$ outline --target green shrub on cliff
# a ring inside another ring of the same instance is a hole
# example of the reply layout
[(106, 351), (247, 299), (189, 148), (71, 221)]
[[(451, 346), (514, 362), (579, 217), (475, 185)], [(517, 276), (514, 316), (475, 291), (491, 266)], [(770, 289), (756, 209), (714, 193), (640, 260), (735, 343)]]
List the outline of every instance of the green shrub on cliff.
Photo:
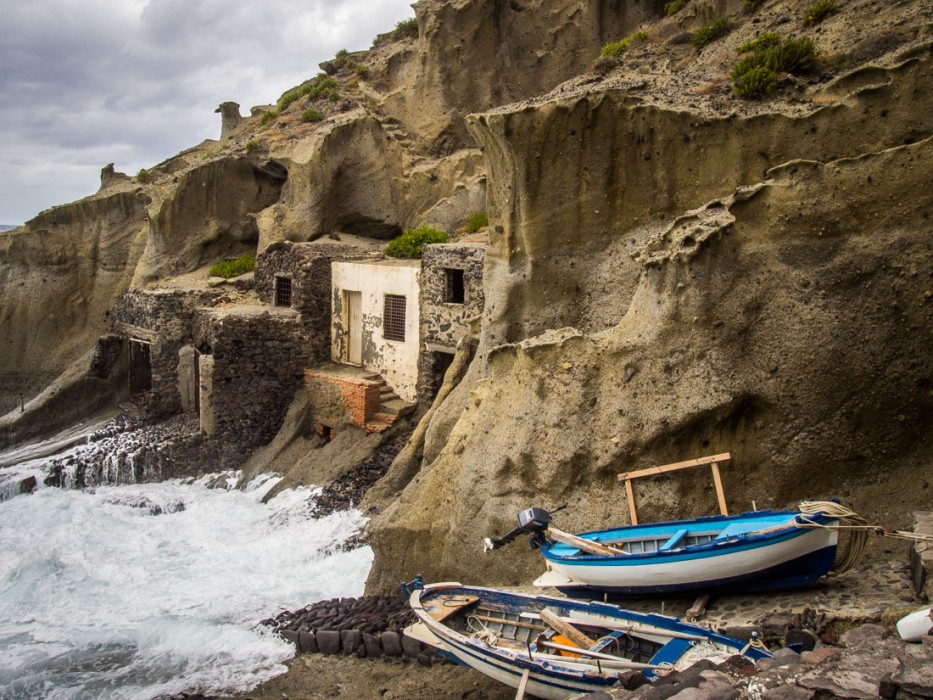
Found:
[(302, 112), (301, 121), (306, 123), (317, 122), (323, 120), (324, 116), (321, 112), (316, 109), (312, 108), (308, 108)]
[(153, 177), (150, 171), (142, 167), (138, 172), (136, 176), (137, 181), (141, 183), (146, 184), (152, 182)]
[(729, 27), (728, 19), (722, 17), (713, 20), (708, 23), (694, 32), (691, 37), (691, 43), (695, 48), (699, 50), (728, 33)]
[(749, 99), (760, 99), (769, 95), (774, 91), (777, 81), (777, 73), (765, 66), (752, 66), (733, 77), (733, 91), (737, 96)]
[(805, 10), (803, 22), (805, 26), (812, 27), (820, 23), (825, 19), (839, 12), (838, 6), (836, 0), (817, 0), (809, 5)]
[(467, 218), (465, 224), (466, 231), (469, 233), (474, 233), (478, 231), (482, 228), (488, 226), (488, 215), (483, 211), (478, 211), (470, 214)]
[(209, 275), (215, 277), (232, 278), (253, 270), (255, 266), (254, 256), (248, 254), (244, 254), (234, 259), (226, 259), (213, 265), (209, 270)]
[(417, 19), (413, 17), (409, 19), (398, 22), (392, 33), (392, 39), (399, 40), (406, 38), (417, 38), (419, 33)]
[(674, 0), (668, 3), (664, 6), (664, 10), (667, 17), (671, 17), (672, 16), (681, 10), (686, 6), (686, 0)]
[(739, 48), (739, 53), (747, 53), (733, 69), (730, 75), (733, 82), (733, 90), (736, 95), (750, 99), (760, 99), (771, 94), (777, 86), (777, 74), (783, 72), (795, 74), (805, 73), (811, 69), (816, 59), (816, 50), (814, 42), (808, 38), (790, 38), (785, 40), (775, 33), (764, 33), (755, 39), (744, 43)]
[(423, 226), (417, 229), (405, 229), (401, 235), (390, 242), (385, 250), (385, 254), (391, 257), (400, 258), (420, 259), (423, 245), (437, 243), (443, 243), (448, 241), (448, 235), (444, 232), (429, 226)]
[(600, 57), (605, 58), (617, 58), (630, 48), (634, 43), (644, 41), (648, 39), (648, 34), (642, 30), (629, 35), (621, 40), (604, 45), (601, 50)]

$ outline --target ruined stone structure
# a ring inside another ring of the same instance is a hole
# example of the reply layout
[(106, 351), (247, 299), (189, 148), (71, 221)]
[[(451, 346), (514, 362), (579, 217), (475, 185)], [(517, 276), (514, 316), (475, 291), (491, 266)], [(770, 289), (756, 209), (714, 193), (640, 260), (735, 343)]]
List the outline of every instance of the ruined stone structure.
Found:
[(258, 256), (255, 271), (255, 290), (262, 301), (275, 307), (291, 308), (297, 312), (309, 345), (310, 365), (327, 361), (331, 353), (331, 266), (333, 260), (359, 257), (359, 251), (350, 245), (335, 243), (297, 243), (282, 241), (271, 245)]
[(297, 312), (292, 309), (272, 308), (257, 306), (239, 306), (226, 309), (206, 310), (197, 315), (196, 343), (199, 350), (198, 367), (200, 394), (198, 401), (200, 407), (202, 432), (245, 447), (255, 447), (265, 444), (275, 435), (301, 381), (303, 371), (309, 362), (309, 346)]
[(442, 383), (444, 375), (453, 358), (458, 342), (472, 332), (471, 323), (477, 323), (483, 311), (484, 299), (482, 284), (485, 243), (448, 243), (424, 246), (422, 253), (422, 268), (420, 288), (421, 344), (419, 359), (418, 399), (428, 401), (434, 398)]
[(148, 418), (155, 419), (166, 417), (181, 411), (182, 407), (178, 386), (179, 352), (183, 346), (194, 343), (193, 322), (196, 309), (214, 305), (224, 295), (220, 290), (132, 289), (122, 296), (115, 306), (111, 319), (113, 332), (125, 338), (129, 349), (130, 359), (130, 388), (131, 400)]

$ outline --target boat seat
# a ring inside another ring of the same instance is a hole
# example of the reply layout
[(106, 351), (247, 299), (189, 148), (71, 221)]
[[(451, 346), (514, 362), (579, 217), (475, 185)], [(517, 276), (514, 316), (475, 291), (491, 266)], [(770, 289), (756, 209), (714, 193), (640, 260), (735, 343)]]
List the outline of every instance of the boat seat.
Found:
[(658, 551), (664, 551), (672, 549), (685, 537), (688, 531), (687, 529), (680, 529), (661, 546)]

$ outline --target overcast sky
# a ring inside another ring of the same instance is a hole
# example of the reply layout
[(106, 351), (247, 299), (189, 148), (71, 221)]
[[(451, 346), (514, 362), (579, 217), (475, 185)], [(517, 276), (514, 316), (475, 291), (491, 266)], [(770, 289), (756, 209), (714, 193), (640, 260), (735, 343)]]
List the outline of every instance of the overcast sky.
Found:
[(207, 138), (219, 138), (221, 117), (213, 111), (222, 101), (238, 101), (245, 116), (253, 105), (274, 103), (282, 92), (319, 72), (318, 63), (344, 48), (351, 51), (369, 48), (376, 34), (391, 30), (399, 20), (413, 17), (412, 0), (0, 0), (0, 224), (21, 224), (44, 209), (92, 194), (98, 189), (100, 168), (113, 161), (117, 170), (131, 175)]

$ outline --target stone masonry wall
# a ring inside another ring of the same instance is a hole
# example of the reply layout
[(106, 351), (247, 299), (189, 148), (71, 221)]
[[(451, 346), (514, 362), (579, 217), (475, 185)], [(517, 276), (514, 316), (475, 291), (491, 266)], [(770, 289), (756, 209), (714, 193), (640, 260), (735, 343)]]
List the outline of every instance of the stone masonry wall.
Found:
[(336, 259), (344, 259), (355, 256), (355, 249), (348, 245), (333, 243), (299, 243), (281, 241), (271, 245), (258, 256), (255, 273), (255, 288), (262, 301), (273, 305), (275, 277), (280, 274), (291, 278), (291, 307), (300, 314), (300, 320), (309, 339), (312, 364), (327, 361), (330, 356), (331, 291), (331, 262)]
[(252, 309), (224, 310), (199, 314), (197, 319), (196, 340), (198, 347), (212, 352), (213, 362), (211, 407), (213, 415), (214, 437), (232, 442), (244, 448), (260, 446), (269, 442), (279, 429), (296, 391), (301, 385), (303, 371), (308, 365), (310, 353), (308, 339), (295, 310), (256, 307)]
[(148, 392), (131, 396), (131, 401), (150, 419), (159, 419), (182, 411), (177, 384), (178, 353), (181, 347), (193, 341), (193, 319), (197, 308), (214, 306), (225, 294), (219, 290), (207, 290), (131, 289), (118, 300), (111, 315), (111, 325), (113, 332), (125, 338), (136, 338), (150, 342), (150, 356), (152, 371), (152, 389)]
[[(424, 246), (422, 254), (421, 295), (421, 333), (422, 347), (419, 357), (419, 375), (418, 398), (423, 401), (431, 400), (439, 387), (435, 375), (435, 352), (442, 351), (453, 353), (460, 339), (471, 333), (468, 320), (482, 315), (484, 303), (484, 296), (482, 287), (485, 244), (474, 243), (462, 244), (437, 244)], [(463, 270), (464, 303), (453, 303), (446, 301), (448, 293), (448, 269)]]

